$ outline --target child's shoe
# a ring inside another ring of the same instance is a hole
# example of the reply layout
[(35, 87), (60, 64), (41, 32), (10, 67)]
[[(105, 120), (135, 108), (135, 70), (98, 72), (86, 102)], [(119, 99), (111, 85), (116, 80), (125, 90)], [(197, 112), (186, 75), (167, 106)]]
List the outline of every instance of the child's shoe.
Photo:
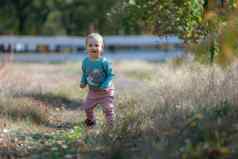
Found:
[(85, 122), (86, 126), (92, 128), (90, 127), (94, 127), (96, 125), (96, 121), (90, 120), (91, 119), (86, 119)]

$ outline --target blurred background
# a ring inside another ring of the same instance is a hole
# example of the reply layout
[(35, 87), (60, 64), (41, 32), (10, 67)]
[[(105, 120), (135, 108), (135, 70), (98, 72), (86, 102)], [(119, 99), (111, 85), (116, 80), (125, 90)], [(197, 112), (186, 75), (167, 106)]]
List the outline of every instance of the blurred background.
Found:
[[(151, 0), (147, 1), (143, 0), (105, 0), (102, 2), (95, 0), (25, 0), (1, 0), (0, 5), (0, 52), (33, 53), (35, 59), (40, 59), (39, 55), (43, 53), (53, 53), (56, 55), (46, 56), (52, 59), (74, 59), (81, 58), (79, 54), (84, 52), (84, 37), (91, 32), (98, 32), (105, 36), (105, 41), (106, 45), (105, 54), (109, 53), (110, 58), (121, 59), (128, 59), (163, 60), (174, 58), (188, 57), (185, 53), (192, 52), (196, 59), (201, 62), (210, 63), (214, 61), (225, 64), (233, 61), (235, 53), (230, 51), (237, 48), (234, 39), (237, 35), (237, 23), (236, 12), (237, 2), (234, 0), (186, 0), (179, 1)], [(17, 54), (16, 60), (23, 60), (25, 56)], [(58, 53), (71, 53), (71, 55), (60, 56)]]
[[(95, 0), (39, 0), (2, 0), (0, 3), (0, 52), (14, 53), (13, 61), (48, 62), (60, 62), (70, 60), (79, 60), (86, 55), (84, 45), (84, 37), (91, 32), (98, 32), (105, 37), (105, 48), (104, 53), (108, 58), (118, 60), (129, 59), (163, 61), (173, 58), (182, 56), (184, 52), (183, 44), (183, 40), (176, 35), (172, 34), (168, 36), (157, 36), (156, 26), (152, 26), (150, 18), (146, 19), (146, 14), (154, 14), (146, 11), (151, 8), (142, 8), (139, 6), (149, 7), (153, 7), (152, 4), (141, 1), (137, 4), (132, 0), (120, 0), (116, 1), (112, 0), (106, 0), (102, 2)], [(155, 18), (153, 23), (157, 21)]]

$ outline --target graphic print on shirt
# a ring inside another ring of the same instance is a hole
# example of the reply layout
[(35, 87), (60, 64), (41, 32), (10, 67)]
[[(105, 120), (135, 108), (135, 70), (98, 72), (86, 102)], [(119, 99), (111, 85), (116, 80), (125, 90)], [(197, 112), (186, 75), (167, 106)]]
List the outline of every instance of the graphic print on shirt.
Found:
[(89, 85), (97, 87), (98, 86), (102, 83), (105, 77), (105, 76), (104, 72), (99, 69), (94, 69), (90, 71), (87, 78), (87, 81)]

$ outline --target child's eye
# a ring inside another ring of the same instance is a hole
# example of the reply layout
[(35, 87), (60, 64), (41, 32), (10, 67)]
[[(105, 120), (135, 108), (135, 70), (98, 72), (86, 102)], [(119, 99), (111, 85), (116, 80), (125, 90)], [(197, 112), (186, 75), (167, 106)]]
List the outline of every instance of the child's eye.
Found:
[(92, 47), (92, 44), (87, 45), (90, 47)]
[(95, 47), (98, 47), (100, 45), (96, 44), (95, 43)]

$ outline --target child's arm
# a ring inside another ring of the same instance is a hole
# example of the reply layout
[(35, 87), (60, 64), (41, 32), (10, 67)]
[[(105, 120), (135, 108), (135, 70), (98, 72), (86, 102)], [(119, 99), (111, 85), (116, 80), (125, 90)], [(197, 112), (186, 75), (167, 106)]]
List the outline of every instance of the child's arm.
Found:
[(87, 86), (84, 84), (80, 84), (80, 88), (85, 88)]
[(80, 84), (80, 88), (85, 88), (87, 84), (86, 74), (85, 65), (83, 61), (82, 65), (81, 70), (82, 68), (82, 74)]
[(112, 85), (112, 80), (114, 76), (112, 69), (112, 65), (111, 62), (107, 62), (109, 61), (103, 63), (106, 73), (107, 76), (105, 80), (101, 85), (100, 87), (101, 89), (105, 89), (111, 87)]

